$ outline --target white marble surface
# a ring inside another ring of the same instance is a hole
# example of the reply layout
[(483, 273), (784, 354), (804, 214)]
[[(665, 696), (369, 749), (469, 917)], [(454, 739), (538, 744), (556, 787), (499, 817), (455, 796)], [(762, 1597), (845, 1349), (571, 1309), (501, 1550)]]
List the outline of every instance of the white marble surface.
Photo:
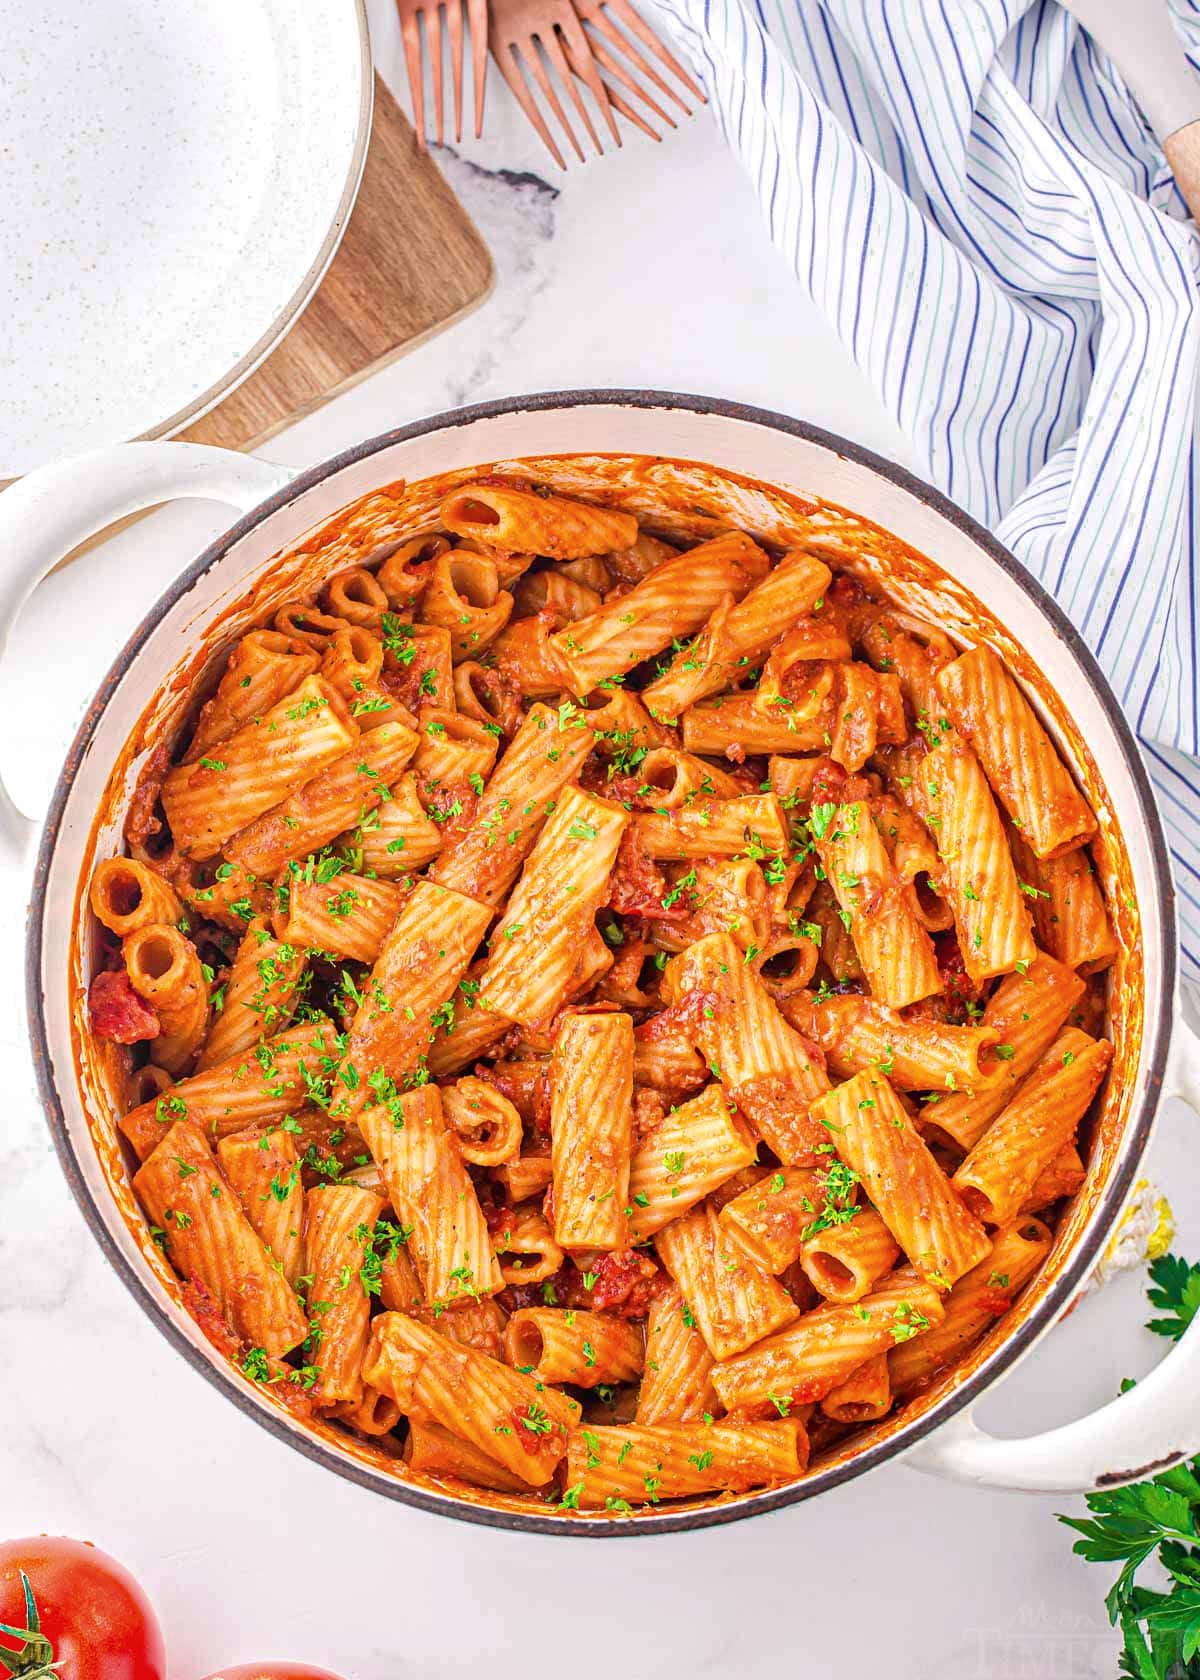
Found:
[[(1077, 1562), (1052, 1513), (1081, 1501), (975, 1492), (890, 1466), (821, 1501), (753, 1523), (648, 1543), (550, 1542), (433, 1520), (354, 1489), (289, 1451), (238, 1413), (168, 1350), (104, 1263), (64, 1185), (39, 1112), (22, 1033), (19, 970), (27, 882), (10, 869), (0, 884), (7, 962), (0, 966), (0, 1052), (8, 1093), (0, 1139), (0, 1534), (45, 1529), (89, 1537), (123, 1557), (148, 1584), (169, 1634), (172, 1680), (191, 1680), (226, 1661), (283, 1653), (327, 1664), (354, 1680), (479, 1672), (504, 1680), (563, 1668), (582, 1680), (613, 1676), (888, 1674), (906, 1680), (1112, 1675), (1115, 1648), (1102, 1608), (1106, 1572)], [(441, 161), (497, 256), (497, 290), (475, 316), (274, 442), (270, 454), (303, 465), (382, 428), (466, 401), (527, 390), (607, 384), (715, 393), (802, 415), (903, 459), (905, 444), (801, 297), (764, 236), (753, 199), (705, 115), (658, 147), (634, 137), (621, 152), (559, 177), (492, 74), (487, 139)], [(225, 523), (220, 509), (191, 506), (157, 514), (46, 582), (27, 610), (0, 678), (0, 716), (23, 720), (0, 737), (0, 767), (27, 809), (41, 809), (71, 731), (110, 654), (166, 579)], [(1007, 1433), (1044, 1426), (1098, 1405), (1162, 1352), (1145, 1331), (1139, 1282), (1127, 1277), (1081, 1307), (983, 1408), (983, 1420)], [(1151, 1166), (1177, 1203), (1183, 1252), (1200, 1253), (1200, 1201), (1188, 1179), (1188, 1115), (1165, 1113)], [(394, 82), (399, 61), (394, 17), (375, 8), (378, 57)]]

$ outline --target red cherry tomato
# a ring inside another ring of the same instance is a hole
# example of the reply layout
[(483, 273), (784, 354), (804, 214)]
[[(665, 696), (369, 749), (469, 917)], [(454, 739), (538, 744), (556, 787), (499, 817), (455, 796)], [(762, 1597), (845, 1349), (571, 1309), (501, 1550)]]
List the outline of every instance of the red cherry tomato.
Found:
[(223, 1668), (213, 1675), (208, 1676), (206, 1680), (342, 1680), (342, 1678), (327, 1670), (309, 1665), (289, 1662), (261, 1662)]
[(161, 1632), (148, 1600), (124, 1566), (90, 1544), (65, 1538), (44, 1536), (0, 1543), (0, 1649), (5, 1655), (0, 1671), (14, 1670), (24, 1680), (166, 1680), (165, 1651)]

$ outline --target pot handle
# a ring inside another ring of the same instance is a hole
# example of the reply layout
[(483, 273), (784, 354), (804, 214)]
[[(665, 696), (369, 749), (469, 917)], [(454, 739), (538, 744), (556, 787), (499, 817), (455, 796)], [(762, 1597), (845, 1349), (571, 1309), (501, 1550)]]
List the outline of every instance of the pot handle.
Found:
[[(1079, 1492), (1143, 1479), (1200, 1450), (1200, 1314), (1174, 1348), (1137, 1386), (1085, 1417), (1031, 1437), (1011, 1439), (993, 1436), (976, 1425), (968, 1409), (906, 1455), (907, 1464), (967, 1483), (1028, 1491)], [(1177, 1002), (1171, 1055), (1161, 1096), (1179, 1096), (1200, 1114), (1200, 1037), (1188, 1024)]]
[[(227, 503), (245, 513), (291, 481), (293, 469), (216, 447), (187, 443), (153, 441), (125, 443), (88, 452), (33, 471), (0, 494), (0, 659), (4, 654), (12, 628), (35, 586), (76, 547), (121, 518), (176, 498), (199, 498)], [(38, 825), (17, 808), (0, 778), (0, 858), (19, 866), (28, 854)]]

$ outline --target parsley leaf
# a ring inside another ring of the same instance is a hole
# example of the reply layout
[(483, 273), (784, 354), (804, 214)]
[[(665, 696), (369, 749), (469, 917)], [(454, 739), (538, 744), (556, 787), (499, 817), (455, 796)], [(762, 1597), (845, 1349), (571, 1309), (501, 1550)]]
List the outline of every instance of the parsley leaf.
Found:
[(1180, 1338), (1200, 1308), (1200, 1264), (1192, 1264), (1172, 1254), (1166, 1254), (1153, 1261), (1149, 1268), (1151, 1286), (1146, 1291), (1151, 1306), (1166, 1312), (1169, 1316), (1150, 1320), (1146, 1326), (1152, 1331), (1175, 1340)]
[[(1087, 1519), (1059, 1515), (1058, 1520), (1078, 1535), (1072, 1550), (1086, 1561), (1122, 1565), (1105, 1601), (1111, 1624), (1120, 1628), (1124, 1642), (1118, 1673), (1139, 1680), (1184, 1680), (1198, 1672), (1200, 1649), (1200, 1459), (1192, 1459), (1143, 1482), (1086, 1495)], [(1171, 1254), (1153, 1261), (1147, 1293), (1152, 1304), (1169, 1315), (1151, 1322), (1149, 1328), (1176, 1341), (1200, 1308), (1200, 1267)], [(1164, 1592), (1137, 1584), (1137, 1573), (1149, 1562), (1165, 1573), (1169, 1589)]]

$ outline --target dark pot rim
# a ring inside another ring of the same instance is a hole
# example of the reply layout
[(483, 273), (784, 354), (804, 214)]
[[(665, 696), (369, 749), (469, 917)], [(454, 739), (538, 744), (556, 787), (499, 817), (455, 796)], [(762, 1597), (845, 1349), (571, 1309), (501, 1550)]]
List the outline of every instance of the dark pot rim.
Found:
[[(639, 390), (596, 389), (541, 393), (482, 403), (412, 422), (355, 445), (300, 474), (221, 535), (164, 591), (118, 655), (84, 716), (56, 783), (36, 858), (26, 959), (27, 1006), (39, 1088), (56, 1151), (76, 1201), (106, 1257), (140, 1305), (176, 1350), (244, 1414), (313, 1461), (358, 1485), (427, 1513), (525, 1533), (601, 1539), (689, 1531), (730, 1523), (798, 1504), (894, 1459), (974, 1402), (1027, 1350), (1064, 1306), (1089, 1272), (1123, 1206), (1149, 1139), (1167, 1064), (1177, 963), (1176, 917), (1167, 847), (1151, 786), (1129, 725), (1097, 662), (1061, 608), (1014, 556), (968, 514), (904, 468), (823, 428), (751, 405), (687, 394)], [(1092, 1226), (1025, 1321), (955, 1390), (919, 1419), (850, 1459), (780, 1488), (698, 1508), (678, 1508), (616, 1519), (494, 1509), (390, 1479), (343, 1457), (241, 1390), (223, 1360), (210, 1359), (185, 1337), (115, 1242), (88, 1188), (55, 1080), (41, 984), (49, 875), (72, 783), (110, 698), (163, 617), (207, 570), (274, 513), (328, 478), (403, 441), (509, 414), (596, 406), (680, 410), (763, 426), (818, 446), (869, 469), (924, 504), (961, 532), (1021, 588), (1070, 651), (1112, 725), (1136, 793), (1154, 870), (1154, 908), (1163, 929), (1162, 993), (1156, 1016), (1143, 1025), (1145, 1092), (1129, 1123), (1131, 1140), (1095, 1211)]]

